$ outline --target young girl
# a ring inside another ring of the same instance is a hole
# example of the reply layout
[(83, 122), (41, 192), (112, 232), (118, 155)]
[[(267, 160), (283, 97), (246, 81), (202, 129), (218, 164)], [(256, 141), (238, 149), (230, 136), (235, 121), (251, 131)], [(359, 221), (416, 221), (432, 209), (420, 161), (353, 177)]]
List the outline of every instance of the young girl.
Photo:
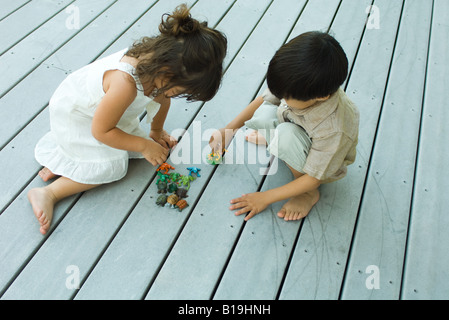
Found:
[[(223, 34), (192, 18), (187, 7), (181, 4), (171, 15), (164, 13), (159, 29), (160, 35), (153, 37), (144, 37), (131, 47), (94, 62), (68, 76), (56, 90), (49, 103), (51, 131), (38, 142), (35, 151), (36, 160), (45, 167), (38, 174), (45, 181), (58, 177), (54, 182), (42, 188), (29, 190), (28, 197), (40, 226), (40, 232), (44, 235), (48, 230), (52, 220), (54, 205), (61, 199), (122, 178), (127, 172), (128, 158), (144, 158), (156, 167), (166, 160), (170, 149), (176, 144), (176, 140), (165, 132), (163, 127), (170, 105), (170, 97), (184, 97), (191, 101), (208, 101), (215, 95), (220, 85), (227, 46), (227, 40)], [(139, 117), (146, 110), (147, 122), (151, 122), (150, 140), (139, 126)]]

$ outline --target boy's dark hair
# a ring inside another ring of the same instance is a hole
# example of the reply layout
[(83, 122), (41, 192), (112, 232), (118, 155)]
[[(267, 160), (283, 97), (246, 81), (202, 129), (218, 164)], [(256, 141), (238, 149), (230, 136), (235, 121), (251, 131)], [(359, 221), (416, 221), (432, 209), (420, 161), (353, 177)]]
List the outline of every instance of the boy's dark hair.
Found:
[(190, 11), (186, 5), (182, 4), (177, 7), (172, 14), (164, 14), (159, 27), (160, 35), (153, 37), (144, 37), (133, 44), (125, 55), (137, 58), (144, 56), (136, 67), (136, 74), (142, 83), (153, 83), (156, 78), (160, 76), (167, 78), (168, 82), (153, 95), (157, 96), (175, 86), (185, 88), (185, 92), (179, 93), (177, 97), (185, 97), (189, 101), (207, 101), (213, 98), (220, 86), (223, 73), (223, 62), (227, 48), (227, 40), (224, 34), (212, 28), (208, 27), (206, 22), (201, 22), (191, 17)]
[(345, 53), (337, 40), (328, 34), (322, 32), (314, 31), (301, 34), (280, 48), (272, 59), (269, 66), (267, 74), (267, 84), (272, 94), (279, 98), (292, 99), (303, 101), (307, 101), (313, 99), (326, 97), (336, 92), (344, 82), (348, 74), (348, 61)]

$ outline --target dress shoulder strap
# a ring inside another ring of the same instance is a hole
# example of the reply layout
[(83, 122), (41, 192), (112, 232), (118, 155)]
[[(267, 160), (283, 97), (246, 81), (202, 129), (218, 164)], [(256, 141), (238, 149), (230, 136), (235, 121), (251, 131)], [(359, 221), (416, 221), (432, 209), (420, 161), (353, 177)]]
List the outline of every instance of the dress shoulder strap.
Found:
[(135, 73), (135, 68), (131, 65), (128, 63), (119, 61), (114, 69), (116, 69), (127, 73), (132, 76), (136, 83), (137, 89), (142, 91), (143, 93), (143, 86), (139, 79)]

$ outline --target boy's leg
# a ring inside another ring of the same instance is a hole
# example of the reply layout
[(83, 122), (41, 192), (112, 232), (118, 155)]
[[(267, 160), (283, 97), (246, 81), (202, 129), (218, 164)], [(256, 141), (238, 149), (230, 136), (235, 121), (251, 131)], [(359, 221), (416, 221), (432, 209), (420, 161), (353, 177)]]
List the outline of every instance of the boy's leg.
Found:
[(64, 177), (60, 177), (49, 185), (44, 187), (31, 189), (28, 193), (28, 198), (32, 206), (33, 211), (41, 226), (39, 231), (44, 235), (48, 230), (52, 221), (54, 205), (59, 201), (74, 194), (89, 190), (99, 185), (82, 184)]
[[(304, 175), (301, 171), (305, 164), (311, 145), (311, 141), (304, 129), (297, 125), (292, 123), (281, 123), (276, 129), (276, 134), (272, 141), (268, 147), (269, 152), (286, 163), (293, 175), (295, 180)], [(286, 202), (278, 213), (279, 217), (285, 220), (299, 220), (307, 216), (310, 211), (319, 199), (319, 191), (316, 189), (301, 195), (293, 197)]]
[(272, 104), (268, 102), (264, 102), (255, 112), (253, 116), (250, 120), (246, 121), (245, 124), (248, 128), (257, 130), (250, 133), (246, 136), (246, 141), (256, 144), (263, 145), (267, 145), (271, 140), (274, 131), (279, 124), (277, 117), (277, 106)]
[[(287, 221), (294, 220), (298, 220), (302, 219), (308, 215), (310, 211), (313, 207), (318, 201), (320, 196), (318, 188), (316, 189), (301, 195), (293, 197), (286, 202), (283, 206), (278, 213), (278, 217), (282, 218)], [(300, 177), (304, 174), (297, 171), (287, 164), (293, 175), (295, 180)]]

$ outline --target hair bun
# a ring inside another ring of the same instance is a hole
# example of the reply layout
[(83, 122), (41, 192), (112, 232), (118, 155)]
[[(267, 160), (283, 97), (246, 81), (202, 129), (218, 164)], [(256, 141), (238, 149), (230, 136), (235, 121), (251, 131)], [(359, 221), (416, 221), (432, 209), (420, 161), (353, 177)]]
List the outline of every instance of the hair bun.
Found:
[(172, 14), (165, 13), (162, 17), (162, 21), (159, 26), (159, 30), (162, 34), (176, 36), (174, 37), (184, 34), (188, 34), (196, 32), (201, 26), (200, 22), (196, 20), (191, 17), (190, 11), (186, 4), (182, 4), (177, 7)]

